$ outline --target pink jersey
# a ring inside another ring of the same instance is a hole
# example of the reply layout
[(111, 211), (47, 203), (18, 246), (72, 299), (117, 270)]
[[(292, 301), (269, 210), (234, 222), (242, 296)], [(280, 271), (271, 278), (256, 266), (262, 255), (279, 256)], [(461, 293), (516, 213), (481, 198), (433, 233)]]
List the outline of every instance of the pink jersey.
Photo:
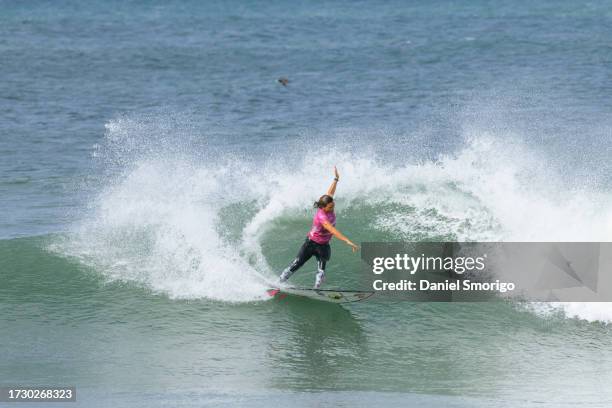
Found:
[(336, 222), (336, 217), (334, 212), (327, 213), (321, 208), (317, 210), (313, 220), (312, 228), (308, 234), (308, 238), (315, 242), (319, 244), (326, 244), (332, 239), (332, 234), (323, 227), (323, 223), (328, 222), (334, 226), (335, 226)]

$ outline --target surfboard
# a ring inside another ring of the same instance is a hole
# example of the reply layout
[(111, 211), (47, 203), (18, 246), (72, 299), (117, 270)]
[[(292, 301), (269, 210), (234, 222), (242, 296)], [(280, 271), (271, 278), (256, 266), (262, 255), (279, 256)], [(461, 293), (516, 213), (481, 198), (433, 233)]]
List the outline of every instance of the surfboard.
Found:
[(339, 290), (333, 289), (294, 288), (272, 288), (267, 290), (268, 296), (282, 299), (288, 296), (295, 296), (334, 303), (347, 303), (361, 301), (370, 297), (375, 293), (371, 291)]

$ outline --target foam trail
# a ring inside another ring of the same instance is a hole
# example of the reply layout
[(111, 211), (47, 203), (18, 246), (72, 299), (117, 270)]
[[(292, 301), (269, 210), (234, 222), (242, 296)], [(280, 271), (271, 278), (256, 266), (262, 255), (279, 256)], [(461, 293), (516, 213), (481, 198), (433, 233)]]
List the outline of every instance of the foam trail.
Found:
[(526, 305), (526, 309), (542, 317), (546, 318), (557, 315), (562, 315), (563, 317), (583, 320), (591, 322), (612, 323), (612, 304), (608, 302), (550, 302), (546, 303), (534, 302)]
[(146, 284), (154, 290), (166, 293), (172, 298), (185, 298), (204, 297), (212, 299), (238, 301), (255, 299), (263, 296), (265, 288), (259, 275), (235, 250), (221, 240), (217, 231), (218, 213), (212, 205), (219, 186), (219, 175), (205, 169), (194, 169), (190, 166), (171, 168), (167, 164), (144, 162), (136, 165), (132, 172), (118, 184), (110, 187), (99, 196), (95, 211), (75, 229), (70, 245), (64, 248), (71, 255), (78, 256), (104, 273), (109, 279), (131, 281)]
[(570, 303), (558, 303), (554, 305), (560, 308), (564, 311), (565, 315), (571, 318), (577, 318), (593, 322), (596, 321), (609, 323), (612, 322), (612, 305), (608, 303), (568, 302)]

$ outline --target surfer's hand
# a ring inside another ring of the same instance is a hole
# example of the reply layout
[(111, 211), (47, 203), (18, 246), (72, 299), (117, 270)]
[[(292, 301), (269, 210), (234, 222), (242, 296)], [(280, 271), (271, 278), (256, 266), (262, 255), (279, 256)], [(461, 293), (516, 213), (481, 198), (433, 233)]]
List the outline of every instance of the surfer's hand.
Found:
[(339, 180), (339, 174), (337, 169), (335, 165), (334, 168), (335, 179)]
[(355, 244), (349, 240), (348, 242), (347, 240), (347, 244), (352, 247), (351, 248), (353, 252), (357, 252), (359, 249), (359, 247)]

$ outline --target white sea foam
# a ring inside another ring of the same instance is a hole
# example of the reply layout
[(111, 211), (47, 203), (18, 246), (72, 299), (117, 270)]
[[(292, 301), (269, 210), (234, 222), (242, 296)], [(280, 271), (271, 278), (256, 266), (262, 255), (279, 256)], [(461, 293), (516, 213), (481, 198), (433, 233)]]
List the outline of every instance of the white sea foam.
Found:
[(548, 317), (556, 315), (593, 322), (612, 323), (612, 303), (606, 302), (549, 302), (545, 303), (539, 302), (534, 302), (526, 305), (526, 309), (542, 317)]
[[(100, 193), (92, 197), (90, 211), (73, 228), (70, 241), (60, 250), (94, 266), (110, 279), (137, 282), (176, 298), (205, 298), (229, 301), (247, 301), (265, 298), (265, 289), (275, 277), (262, 250), (262, 239), (277, 220), (289, 213), (302, 213), (307, 219), (312, 201), (326, 190), (334, 164), (340, 168), (342, 179), (339, 187), (340, 213), (360, 207), (373, 209), (365, 223), (369, 229), (385, 233), (391, 241), (419, 236), (450, 237), (460, 240), (553, 241), (585, 241), (608, 240), (612, 235), (612, 216), (609, 195), (594, 191), (565, 188), (561, 180), (547, 166), (545, 160), (518, 140), (471, 130), (466, 132), (466, 143), (458, 152), (426, 163), (389, 163), (363, 151), (349, 152), (332, 147), (314, 157), (306, 147), (301, 159), (289, 163), (263, 158), (252, 160), (224, 155), (190, 154), (184, 140), (173, 140), (167, 123), (162, 126), (161, 137), (154, 137), (155, 126), (123, 118), (108, 124), (106, 148), (96, 153), (120, 167), (104, 182)], [(233, 204), (251, 210), (232, 240), (225, 232), (234, 213), (222, 212)], [(612, 316), (612, 306), (608, 314), (585, 307), (573, 306), (572, 312), (584, 318)], [(189, 130), (183, 129), (178, 134), (187, 135)]]

